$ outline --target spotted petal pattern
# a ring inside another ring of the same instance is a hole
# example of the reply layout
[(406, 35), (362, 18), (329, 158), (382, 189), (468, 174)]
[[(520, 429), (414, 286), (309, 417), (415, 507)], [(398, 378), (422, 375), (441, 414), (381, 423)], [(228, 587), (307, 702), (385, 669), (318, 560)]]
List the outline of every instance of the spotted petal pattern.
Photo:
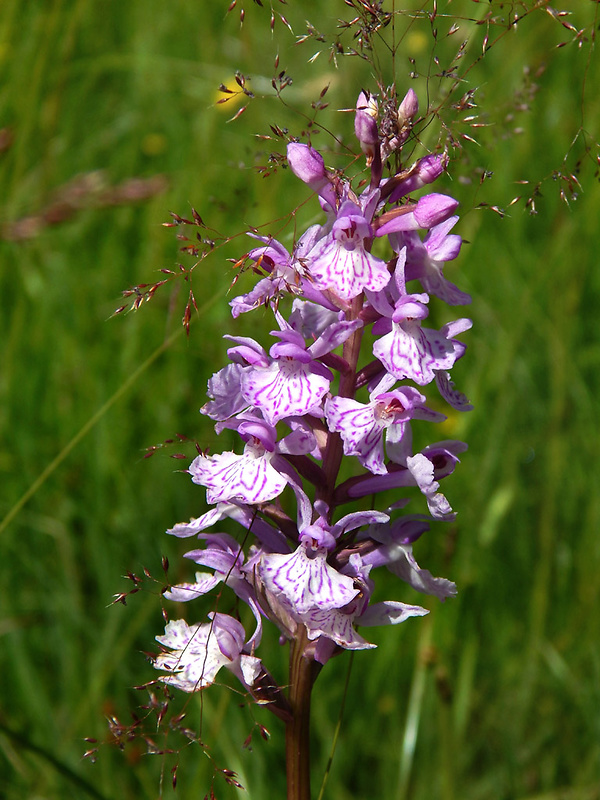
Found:
[(347, 301), (360, 294), (365, 288), (374, 291), (380, 291), (386, 286), (390, 278), (386, 262), (372, 255), (365, 247), (365, 240), (372, 236), (371, 228), (359, 207), (347, 200), (341, 207), (331, 233), (319, 241), (307, 255), (310, 274), (319, 288), (332, 290), (337, 296)]
[(320, 636), (324, 636), (333, 641), (341, 647), (352, 650), (367, 649), (372, 649), (377, 646), (370, 643), (357, 633), (353, 626), (355, 619), (354, 614), (348, 614), (334, 609), (329, 611), (316, 610), (307, 615), (304, 621), (307, 628), (307, 635), (309, 640), (313, 640)]
[(325, 407), (325, 413), (328, 425), (330, 430), (340, 432), (344, 445), (344, 454), (349, 455), (356, 455), (364, 466), (375, 474), (383, 474), (387, 472), (384, 462), (383, 432), (386, 426), (385, 420), (376, 417), (374, 404), (365, 405), (349, 398), (335, 397), (328, 400)]
[(277, 497), (284, 489), (288, 479), (277, 471), (270, 463), (273, 454), (267, 451), (259, 444), (250, 440), (241, 456), (229, 451), (213, 456), (198, 455), (189, 468), (193, 482), (207, 487), (207, 502), (213, 504), (228, 500), (237, 500), (250, 504), (265, 503)]
[(262, 580), (266, 588), (275, 594), (286, 598), (294, 614), (300, 617), (316, 609), (327, 610), (343, 607), (353, 599), (358, 593), (352, 578), (341, 574), (327, 563), (325, 550), (309, 551), (301, 544), (291, 555), (269, 554), (264, 557), (259, 568)]
[(456, 359), (455, 349), (451, 341), (445, 338), (437, 331), (420, 327), (419, 320), (408, 320), (392, 324), (392, 331), (376, 341), (373, 347), (373, 353), (382, 363), (387, 371), (399, 379), (410, 379), (421, 385), (426, 385), (435, 379), (435, 370), (446, 370), (452, 367)]
[(236, 674), (245, 685), (251, 686), (258, 676), (261, 668), (260, 659), (241, 653), (244, 643), (244, 631), (241, 623), (227, 615), (216, 613), (210, 623), (189, 625), (183, 620), (174, 620), (167, 624), (164, 635), (155, 637), (158, 642), (172, 651), (159, 654), (154, 660), (154, 667), (169, 673), (159, 679), (163, 682), (190, 693), (204, 688), (213, 683), (219, 670), (224, 666)]
[(266, 368), (251, 368), (242, 376), (242, 392), (245, 399), (252, 405), (260, 409), (268, 422), (272, 425), (287, 417), (305, 414), (320, 404), (321, 400), (328, 390), (333, 376), (329, 369), (315, 361), (305, 363), (289, 358), (281, 358), (274, 361)]

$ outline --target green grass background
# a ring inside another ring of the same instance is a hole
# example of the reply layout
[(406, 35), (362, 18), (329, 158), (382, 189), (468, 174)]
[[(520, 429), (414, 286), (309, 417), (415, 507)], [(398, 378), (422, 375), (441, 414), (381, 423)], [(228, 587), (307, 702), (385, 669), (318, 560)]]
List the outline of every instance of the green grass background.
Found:
[[(169, 556), (171, 581), (191, 575), (180, 556), (190, 545), (167, 538), (163, 530), (205, 510), (202, 490), (192, 485), (171, 453), (195, 454), (189, 445), (161, 449), (145, 460), (144, 449), (181, 433), (213, 448), (226, 449), (200, 415), (207, 377), (224, 363), (223, 332), (268, 331), (260, 312), (233, 327), (226, 302), (232, 264), (249, 246), (238, 237), (199, 265), (192, 281), (200, 311), (188, 340), (178, 332), (188, 287), (174, 281), (137, 313), (111, 318), (123, 288), (164, 278), (158, 270), (186, 262), (172, 232), (160, 226), (172, 209), (186, 216), (195, 205), (209, 225), (230, 235), (279, 218), (308, 197), (307, 190), (283, 170), (266, 179), (254, 169), (278, 143), (255, 139), (276, 123), (299, 136), (322, 87), (331, 83), (322, 122), (351, 144), (352, 120), (334, 109), (352, 106), (360, 87), (375, 89), (368, 62), (341, 58), (337, 71), (321, 43), (294, 48), (294, 38), (279, 19), (271, 37), (268, 10), (248, 1), (242, 30), (237, 10), (225, 18), (225, 4), (195, 0), (53, 0), (3, 0), (0, 9), (0, 127), (10, 129), (13, 144), (0, 155), (0, 353), (0, 668), (0, 798), (202, 798), (212, 784), (214, 765), (237, 771), (245, 795), (215, 779), (216, 797), (278, 798), (285, 795), (282, 725), (265, 711), (240, 708), (241, 697), (224, 687), (174, 702), (210, 749), (211, 758), (176, 733), (153, 741), (177, 752), (147, 756), (144, 741), (131, 741), (124, 750), (102, 745), (96, 763), (82, 759), (87, 737), (106, 738), (109, 715), (128, 724), (148, 696), (131, 688), (155, 677), (144, 655), (164, 625), (161, 613), (161, 556)], [(599, 423), (600, 202), (594, 169), (597, 147), (582, 164), (580, 197), (569, 206), (559, 199), (560, 179), (543, 182), (535, 216), (510, 201), (558, 169), (581, 125), (593, 140), (600, 126), (598, 57), (590, 40), (598, 5), (581, 0), (562, 5), (574, 15), (556, 20), (542, 10), (530, 15), (479, 59), (487, 31), (492, 42), (503, 27), (469, 22), (491, 13), (507, 18), (529, 6), (461, 1), (439, 5), (437, 54), (442, 69), (463, 39), (468, 41), (460, 71), (473, 63), (453, 100), (475, 85), (483, 128), (455, 127), (481, 143), (463, 142), (443, 187), (463, 203), (460, 231), (469, 242), (448, 275), (473, 296), (468, 352), (454, 378), (476, 406), (472, 413), (450, 421), (443, 435), (466, 439), (471, 447), (445, 489), (459, 515), (452, 526), (438, 526), (415, 548), (420, 564), (457, 582), (460, 596), (398, 629), (372, 631), (379, 650), (354, 656), (340, 737), (325, 797), (396, 800), (589, 800), (600, 797), (600, 562)], [(43, 227), (33, 239), (10, 241), (11, 224), (46, 208), (56, 190), (79, 174), (99, 170), (111, 185), (136, 177), (167, 176), (166, 191), (143, 202), (107, 207), (92, 203), (61, 224)], [(349, 665), (344, 655), (325, 669), (314, 691), (314, 785), (317, 790), (330, 752)], [(384, 34), (402, 43), (394, 67), (398, 85), (408, 87), (410, 70), (433, 74), (431, 22), (403, 15)], [(338, 17), (353, 18), (346, 4), (291, 1), (273, 6), (302, 34), (306, 17), (330, 37)], [(258, 96), (236, 122), (226, 122), (239, 106), (216, 107), (217, 88), (240, 68)], [(155, 577), (124, 605), (109, 605), (114, 594), (132, 588), (121, 576), (146, 569)], [(270, 84), (276, 52), (295, 82), (283, 94), (287, 108), (273, 98)], [(449, 79), (420, 78), (413, 83), (424, 107), (427, 87), (433, 103)], [(241, 748), (256, 720), (270, 729), (272, 739)], [(273, 640), (268, 665), (285, 682), (285, 654)], [(419, 599), (384, 577), (381, 597)], [(524, 111), (524, 66), (539, 87)], [(574, 36), (560, 20), (588, 30), (586, 40), (556, 49)], [(573, 172), (585, 141), (579, 137), (565, 167)], [(438, 122), (421, 133), (426, 146), (436, 144)], [(505, 217), (475, 207), (482, 202), (508, 209)], [(314, 201), (297, 214), (302, 225), (316, 213)], [(381, 48), (382, 71), (390, 81), (393, 67)], [(171, 768), (179, 763), (178, 792), (171, 790)], [(332, 140), (321, 132), (313, 143), (332, 150)], [(184, 609), (193, 622), (208, 608)], [(455, 17), (460, 33), (442, 38)], [(494, 174), (481, 184), (481, 169)]]

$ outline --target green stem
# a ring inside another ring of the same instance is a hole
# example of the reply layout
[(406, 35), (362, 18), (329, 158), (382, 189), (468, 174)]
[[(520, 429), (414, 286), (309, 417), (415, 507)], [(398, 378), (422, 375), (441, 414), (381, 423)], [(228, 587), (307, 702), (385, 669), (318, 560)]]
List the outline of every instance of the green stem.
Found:
[(310, 707), (312, 687), (318, 671), (319, 666), (313, 659), (306, 657), (305, 652), (307, 642), (306, 631), (303, 625), (297, 637), (290, 645), (290, 681), (289, 700), (293, 715), (286, 727), (286, 760), (287, 782), (287, 800), (310, 800)]

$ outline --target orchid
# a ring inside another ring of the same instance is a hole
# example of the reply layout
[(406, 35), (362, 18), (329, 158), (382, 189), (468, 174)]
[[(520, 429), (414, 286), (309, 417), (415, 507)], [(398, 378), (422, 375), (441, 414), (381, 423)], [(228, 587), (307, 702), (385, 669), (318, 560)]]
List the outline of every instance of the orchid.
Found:
[[(288, 729), (290, 797), (308, 800), (307, 754), (309, 694), (318, 670), (340, 651), (374, 649), (358, 628), (397, 624), (428, 613), (427, 608), (402, 602), (402, 585), (443, 601), (456, 595), (456, 584), (419, 566), (412, 549), (432, 521), (454, 520), (455, 514), (440, 484), (454, 470), (466, 444), (448, 439), (414, 451), (411, 425), (443, 421), (447, 416), (430, 406), (425, 387), (434, 382), (442, 399), (459, 412), (472, 408), (464, 394), (454, 387), (450, 372), (467, 348), (458, 337), (470, 328), (470, 319), (456, 319), (436, 329), (425, 326), (431, 296), (454, 307), (471, 299), (443, 276), (443, 264), (458, 257), (462, 241), (455, 229), (457, 201), (443, 193), (431, 192), (412, 197), (435, 181), (449, 166), (446, 154), (427, 154), (408, 168), (383, 178), (383, 165), (392, 151), (399, 157), (419, 105), (412, 89), (397, 107), (398, 128), (394, 137), (379, 135), (377, 98), (361, 91), (355, 110), (355, 132), (371, 176), (361, 194), (342, 173), (328, 170), (322, 155), (310, 145), (290, 141), (286, 153), (291, 171), (317, 195), (324, 218), (301, 234), (291, 252), (273, 237), (250, 234), (259, 244), (241, 259), (252, 262), (262, 276), (253, 290), (231, 301), (233, 318), (264, 305), (273, 316), (272, 344), (267, 348), (252, 338), (227, 334), (229, 363), (208, 379), (208, 400), (200, 411), (215, 422), (215, 432), (233, 431), (241, 446), (218, 454), (200, 452), (187, 469), (194, 483), (206, 488), (207, 511), (191, 521), (175, 525), (168, 533), (177, 537), (198, 537), (203, 545), (185, 556), (207, 571), (165, 590), (165, 599), (189, 603), (216, 589), (231, 590), (256, 620), (254, 634), (247, 636), (240, 620), (215, 611), (209, 623), (189, 625), (182, 620), (169, 622), (164, 635), (156, 638), (165, 650), (153, 660), (163, 682), (189, 693), (206, 689), (224, 665), (254, 697), (266, 670), (254, 652), (260, 647), (264, 619), (273, 622), (290, 645), (289, 708), (274, 700), (271, 711), (285, 718)], [(380, 566), (397, 576), (399, 597), (371, 602)], [(384, 508), (338, 513), (344, 504), (385, 494)], [(209, 529), (223, 523), (241, 527), (240, 537)], [(409, 501), (420, 509), (408, 515), (402, 511)], [(387, 259), (371, 252), (375, 241), (380, 255), (387, 243)], [(284, 691), (270, 678), (270, 688), (280, 697)]]
[(341, 205), (330, 234), (317, 241), (306, 257), (310, 273), (318, 288), (331, 290), (340, 298), (349, 300), (360, 294), (365, 288), (378, 292), (386, 286), (390, 278), (385, 262), (371, 254), (366, 246), (366, 242), (372, 238), (373, 232), (367, 219), (356, 204), (348, 200)]
[[(327, 400), (325, 407), (325, 415), (330, 430), (339, 432), (344, 443), (344, 454), (349, 455), (356, 455), (361, 463), (373, 474), (385, 474), (383, 437), (385, 432), (387, 454), (392, 460), (397, 460), (404, 441), (408, 438), (408, 423), (411, 418), (427, 419), (431, 421), (442, 421), (446, 416), (424, 407), (425, 397), (412, 387), (402, 387), (394, 392), (372, 393), (369, 404), (363, 404), (350, 398), (334, 397)], [(398, 457), (394, 459), (394, 452)]]
[(157, 656), (154, 666), (169, 673), (159, 679), (165, 683), (187, 692), (194, 692), (213, 683), (219, 670), (224, 666), (234, 673), (245, 686), (252, 686), (260, 674), (260, 659), (244, 653), (244, 628), (235, 618), (219, 613), (211, 614), (211, 622), (189, 626), (184, 620), (171, 621), (167, 624), (164, 635), (156, 637), (158, 642), (172, 652), (166, 651)]

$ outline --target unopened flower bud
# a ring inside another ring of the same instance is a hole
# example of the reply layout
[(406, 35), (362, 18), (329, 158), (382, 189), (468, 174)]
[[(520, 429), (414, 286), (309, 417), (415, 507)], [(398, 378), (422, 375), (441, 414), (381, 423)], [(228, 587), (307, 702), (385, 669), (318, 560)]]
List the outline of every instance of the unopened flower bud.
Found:
[(355, 119), (355, 134), (361, 146), (361, 148), (366, 155), (372, 157), (374, 149), (378, 144), (378, 130), (376, 121), (371, 115), (364, 110), (357, 108)]
[(327, 182), (327, 176), (324, 161), (321, 155), (311, 147), (303, 143), (291, 142), (287, 148), (287, 156), (289, 165), (295, 175), (317, 192), (317, 185), (321, 185)]
[(400, 129), (402, 128), (415, 117), (418, 111), (418, 99), (416, 94), (412, 88), (408, 90), (398, 109), (398, 124)]
[(414, 213), (415, 218), (421, 228), (428, 229), (448, 219), (454, 212), (459, 204), (457, 200), (447, 195), (436, 193), (431, 193), (421, 198), (418, 202), (415, 208)]
[(376, 97), (368, 92), (362, 90), (358, 97), (356, 105), (356, 110), (362, 110), (375, 120), (377, 119), (378, 113), (378, 105)]
[(418, 160), (409, 171), (405, 178), (396, 177), (393, 181), (398, 181), (390, 195), (389, 202), (396, 202), (402, 197), (411, 193), (434, 181), (443, 173), (446, 168), (448, 159), (446, 155), (435, 155), (431, 154)]
[(378, 112), (378, 106), (375, 98), (367, 92), (361, 91), (356, 104), (355, 125), (355, 134), (366, 157), (367, 165), (371, 167), (372, 173), (372, 186), (377, 186), (381, 178), (381, 163), (378, 126), (376, 121)]
[(354, 118), (354, 132), (360, 144), (361, 149), (367, 158), (367, 163), (370, 167), (374, 156), (379, 146), (379, 133), (377, 129), (377, 103), (371, 95), (366, 92), (361, 92), (356, 103), (356, 114)]
[(375, 235), (379, 237), (393, 233), (416, 230), (420, 228), (427, 230), (447, 220), (453, 213), (459, 204), (454, 198), (440, 193), (431, 193), (421, 198), (415, 205), (409, 204), (395, 208), (378, 218), (379, 225), (375, 226)]
[(335, 204), (335, 194), (329, 180), (322, 155), (311, 147), (302, 143), (292, 142), (287, 145), (287, 155), (288, 163), (294, 174), (309, 186), (313, 190), (329, 202)]
[(429, 184), (436, 180), (445, 170), (448, 162), (447, 154), (439, 155), (431, 154), (418, 160), (416, 166), (415, 175), (421, 183), (421, 185)]

